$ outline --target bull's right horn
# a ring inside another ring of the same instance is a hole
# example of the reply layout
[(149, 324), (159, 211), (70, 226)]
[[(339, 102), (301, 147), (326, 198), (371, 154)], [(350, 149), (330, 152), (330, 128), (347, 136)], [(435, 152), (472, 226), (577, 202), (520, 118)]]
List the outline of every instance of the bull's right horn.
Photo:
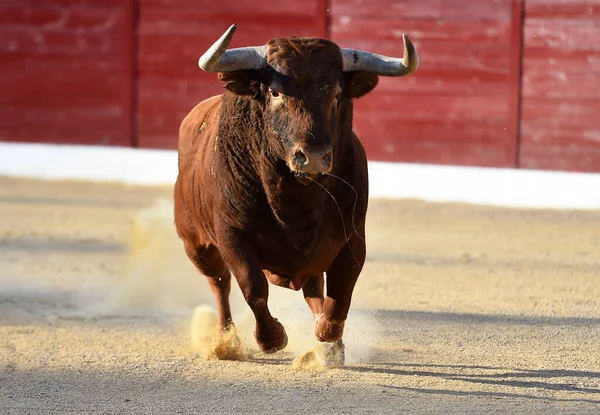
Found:
[(231, 41), (237, 25), (233, 24), (200, 58), (198, 63), (200, 68), (207, 72), (226, 72), (242, 70), (250, 70), (263, 68), (267, 65), (266, 58), (266, 46), (245, 47), (226, 50)]

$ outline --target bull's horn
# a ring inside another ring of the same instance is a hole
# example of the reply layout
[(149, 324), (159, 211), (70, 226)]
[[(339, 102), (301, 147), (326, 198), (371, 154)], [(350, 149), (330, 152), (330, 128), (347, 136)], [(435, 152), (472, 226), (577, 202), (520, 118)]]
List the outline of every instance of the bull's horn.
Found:
[(356, 71), (362, 71), (374, 73), (381, 76), (387, 76), (396, 77), (408, 75), (414, 72), (418, 68), (419, 62), (418, 55), (416, 50), (408, 35), (403, 34), (404, 50), (404, 54), (403, 59), (386, 56), (364, 51), (347, 48), (342, 48), (343, 64), (343, 68), (345, 72)]
[(198, 63), (200, 68), (208, 72), (227, 72), (241, 70), (259, 69), (266, 66), (266, 46), (248, 47), (238, 48), (227, 50), (228, 45), (231, 41), (237, 25), (233, 24), (200, 58)]

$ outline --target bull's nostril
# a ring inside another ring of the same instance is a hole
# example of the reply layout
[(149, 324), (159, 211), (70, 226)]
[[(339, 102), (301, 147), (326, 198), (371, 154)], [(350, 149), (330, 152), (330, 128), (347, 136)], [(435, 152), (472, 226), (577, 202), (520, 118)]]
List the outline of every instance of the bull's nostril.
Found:
[(308, 158), (306, 154), (301, 150), (303, 149), (300, 149), (295, 152), (294, 156), (294, 160), (297, 165), (302, 166), (308, 164)]
[(322, 165), (327, 168), (329, 168), (331, 164), (331, 152), (328, 152), (328, 153), (324, 155), (321, 161)]

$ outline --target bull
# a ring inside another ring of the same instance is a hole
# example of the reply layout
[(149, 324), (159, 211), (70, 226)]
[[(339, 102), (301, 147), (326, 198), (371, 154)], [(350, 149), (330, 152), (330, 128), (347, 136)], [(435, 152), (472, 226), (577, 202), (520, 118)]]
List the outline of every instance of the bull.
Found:
[(288, 344), (284, 326), (271, 313), (268, 306), (269, 283), (295, 290), (302, 290), (306, 302), (315, 319), (314, 333), (318, 341), (341, 344), (353, 291), (366, 257), (365, 223), (368, 201), (368, 176), (366, 151), (353, 130), (353, 101), (374, 90), (380, 76), (401, 77), (412, 73), (418, 68), (418, 54), (408, 36), (403, 36), (404, 58), (389, 57), (365, 51), (339, 47), (329, 40), (314, 38), (273, 38), (264, 46), (227, 49), (237, 27), (233, 24), (200, 58), (199, 65), (204, 71), (217, 73), (226, 91), (201, 102), (183, 119), (179, 131), (178, 154), (178, 175), (174, 190), (175, 225), (187, 255), (200, 272), (206, 276), (216, 301), (220, 334), (225, 334), (234, 327), (229, 300), (232, 273), (255, 319), (254, 337), (261, 350), (269, 354), (282, 349)]

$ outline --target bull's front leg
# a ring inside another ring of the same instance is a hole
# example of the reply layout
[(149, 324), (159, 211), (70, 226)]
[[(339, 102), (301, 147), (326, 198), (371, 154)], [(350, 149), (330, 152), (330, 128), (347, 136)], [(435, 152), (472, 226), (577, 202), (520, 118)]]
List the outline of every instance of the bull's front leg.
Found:
[[(355, 234), (340, 252), (327, 272), (326, 287), (326, 296), (323, 307), (323, 313), (317, 317), (315, 324), (315, 334), (318, 340), (324, 342), (332, 342), (341, 341), (351, 301), (353, 290), (366, 258), (366, 243)], [(364, 236), (364, 228), (357, 230)]]
[(259, 264), (255, 250), (246, 236), (241, 231), (230, 230), (219, 240), (219, 247), (225, 263), (236, 279), (246, 301), (254, 314), (256, 323), (254, 335), (257, 343), (264, 353), (273, 353), (286, 347), (288, 339), (283, 325), (273, 318), (268, 308), (268, 284), (267, 279)]

